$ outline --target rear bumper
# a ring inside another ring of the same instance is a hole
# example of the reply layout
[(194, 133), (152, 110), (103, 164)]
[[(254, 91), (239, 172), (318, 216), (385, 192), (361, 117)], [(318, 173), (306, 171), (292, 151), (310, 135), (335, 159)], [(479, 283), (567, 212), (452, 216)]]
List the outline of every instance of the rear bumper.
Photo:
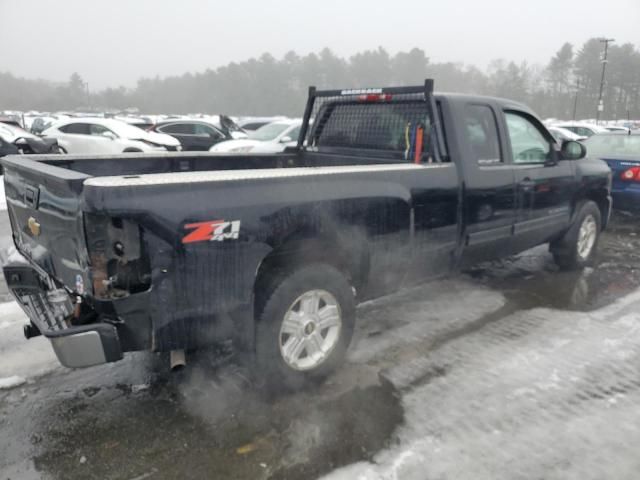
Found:
[(640, 211), (640, 189), (623, 189), (619, 190), (612, 190), (613, 204), (613, 208), (634, 211)]
[(3, 269), (7, 285), (17, 301), (32, 323), (40, 333), (50, 340), (53, 348), (61, 364), (71, 368), (87, 367), (109, 362), (117, 361), (123, 358), (123, 351), (117, 329), (114, 325), (103, 322), (72, 326), (70, 320), (72, 313), (71, 301), (66, 291), (62, 289), (56, 289), (52, 281), (27, 264), (16, 263), (6, 265)]

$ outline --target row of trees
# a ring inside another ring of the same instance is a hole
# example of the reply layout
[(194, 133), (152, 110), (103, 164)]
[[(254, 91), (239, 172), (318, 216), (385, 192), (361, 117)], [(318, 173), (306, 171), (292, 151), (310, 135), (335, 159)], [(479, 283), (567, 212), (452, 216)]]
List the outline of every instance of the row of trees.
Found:
[[(49, 111), (80, 109), (116, 110), (134, 107), (145, 113), (187, 113), (191, 112), (266, 115), (278, 114), (301, 115), (309, 84), (324, 88), (400, 85), (421, 83), (425, 78), (434, 78), (438, 90), (494, 95), (510, 98), (532, 105), (543, 117), (572, 118), (576, 107), (576, 118), (594, 118), (598, 101), (602, 63), (602, 43), (597, 39), (590, 39), (577, 50), (569, 43), (564, 44), (545, 66), (495, 60), (485, 72), (474, 66), (451, 62), (439, 63), (430, 61), (426, 52), (418, 48), (391, 55), (383, 47), (358, 53), (347, 59), (338, 56), (328, 49), (302, 56), (291, 51), (279, 60), (269, 54), (198, 73), (187, 73), (180, 76), (141, 78), (135, 88), (109, 88), (89, 94), (81, 77), (75, 72), (66, 84), (18, 78), (8, 73), (0, 73), (0, 108), (23, 110), (35, 109)], [(610, 46), (604, 97), (605, 110), (602, 117), (612, 119), (631, 117), (640, 119), (640, 53), (632, 43)]]

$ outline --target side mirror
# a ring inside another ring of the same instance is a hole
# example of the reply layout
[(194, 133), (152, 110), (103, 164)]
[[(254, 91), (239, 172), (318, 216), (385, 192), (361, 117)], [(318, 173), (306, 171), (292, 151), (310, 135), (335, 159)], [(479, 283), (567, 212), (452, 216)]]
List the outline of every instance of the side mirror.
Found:
[(110, 138), (108, 139), (114, 140), (116, 139), (116, 135), (113, 132), (109, 131), (105, 131), (101, 134), (103, 137)]
[(289, 136), (285, 136), (281, 138), (280, 143), (288, 143), (293, 141), (293, 139)]
[(577, 160), (581, 159), (585, 157), (587, 152), (586, 147), (582, 144), (576, 141), (567, 140), (563, 142), (560, 150), (561, 158), (565, 160)]

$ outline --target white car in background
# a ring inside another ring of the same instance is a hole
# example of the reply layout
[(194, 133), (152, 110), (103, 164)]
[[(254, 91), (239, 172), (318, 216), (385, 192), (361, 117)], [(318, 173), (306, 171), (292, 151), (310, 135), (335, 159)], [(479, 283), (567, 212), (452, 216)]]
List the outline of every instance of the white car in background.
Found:
[(236, 120), (235, 119), (236, 124), (246, 131), (254, 131), (258, 129), (267, 124), (282, 120), (287, 120), (287, 117), (283, 116), (276, 116), (274, 117), (242, 117)]
[(607, 131), (612, 132), (616, 132), (629, 133), (630, 129), (626, 127), (622, 126), (610, 125), (608, 125), (604, 127)]
[(585, 137), (590, 137), (596, 134), (602, 133), (606, 133), (609, 131), (607, 129), (598, 125), (588, 123), (580, 122), (558, 122), (551, 126), (562, 128), (570, 131), (580, 136)]
[(555, 126), (547, 127), (547, 128), (554, 138), (560, 143), (564, 141), (580, 141), (584, 140), (589, 137), (579, 135), (567, 129), (560, 127)]
[(56, 123), (45, 130), (41, 135), (57, 139), (59, 147), (64, 153), (79, 154), (115, 154), (133, 152), (145, 152), (149, 153), (180, 150), (180, 142), (169, 135), (146, 131), (115, 119), (85, 118), (73, 118)]
[(244, 139), (238, 139), (225, 141), (217, 144), (210, 148), (209, 152), (228, 153), (275, 153), (282, 152), (287, 146), (296, 146), (302, 123), (302, 119), (284, 119), (263, 126), (253, 132), (248, 132), (248, 138)]

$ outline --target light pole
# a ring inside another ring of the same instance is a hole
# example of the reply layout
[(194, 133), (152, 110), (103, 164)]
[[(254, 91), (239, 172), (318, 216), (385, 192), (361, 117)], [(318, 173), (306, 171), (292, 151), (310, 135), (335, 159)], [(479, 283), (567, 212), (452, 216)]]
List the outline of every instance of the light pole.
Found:
[(87, 82), (85, 82), (86, 91), (87, 105), (87, 109), (90, 110), (90, 98), (89, 87), (89, 83)]
[(576, 88), (574, 101), (573, 112), (573, 120), (577, 119), (576, 118), (577, 109), (578, 101), (578, 97), (580, 86), (580, 80), (579, 77), (576, 81)]
[(599, 93), (599, 97), (596, 114), (596, 125), (599, 122), (600, 114), (604, 109), (603, 102), (603, 92), (605, 81), (605, 75), (607, 62), (608, 48), (609, 43), (614, 42), (616, 39), (608, 38), (599, 38), (598, 40), (602, 43), (604, 43), (604, 51), (602, 63), (602, 73)]

